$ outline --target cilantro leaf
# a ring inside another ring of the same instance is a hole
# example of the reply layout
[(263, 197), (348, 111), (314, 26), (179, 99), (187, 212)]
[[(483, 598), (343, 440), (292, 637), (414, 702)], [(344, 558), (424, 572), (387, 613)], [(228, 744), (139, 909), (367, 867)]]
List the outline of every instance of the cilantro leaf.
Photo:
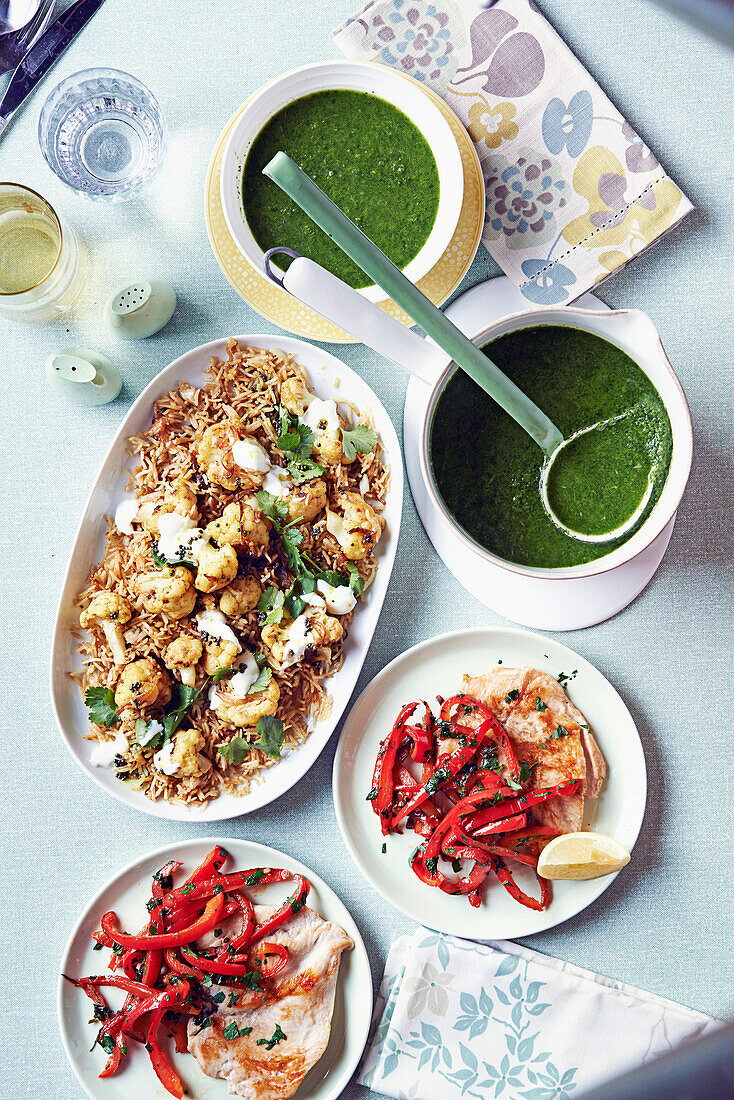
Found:
[(270, 586), (264, 590), (258, 602), (257, 607), (258, 611), (265, 615), (264, 623), (267, 625), (279, 623), (282, 619), (284, 614), (284, 608), (285, 594), (274, 586)]
[(303, 596), (314, 592), (316, 584), (315, 578), (309, 573), (304, 573), (295, 580), (285, 600), (285, 606), (290, 616), (294, 619), (298, 617), (303, 611), (307, 605), (307, 601), (302, 598)]
[(272, 672), (270, 668), (266, 666), (264, 666), (257, 677), (250, 687), (247, 692), (248, 695), (255, 694), (264, 690), (265, 688), (270, 682), (272, 678)]
[(211, 678), (213, 683), (217, 684), (226, 679), (230, 678), (237, 671), (232, 667), (221, 667), (215, 671)]
[(287, 469), (293, 480), (297, 484), (316, 478), (325, 473), (325, 467), (317, 463), (309, 457), (301, 457), (299, 456), (292, 459), (287, 465)]
[(156, 540), (151, 547), (151, 556), (156, 566), (160, 569), (165, 570), (182, 565), (194, 572), (198, 571), (198, 564), (193, 560), (182, 557), (172, 558), (167, 558), (162, 555), (160, 551), (158, 542)]
[(235, 766), (241, 765), (252, 747), (246, 739), (239, 736), (237, 736), (231, 739), (229, 743), (217, 746), (217, 751), (224, 757), (228, 764)]
[(85, 702), (88, 708), (89, 719), (92, 723), (103, 726), (108, 729), (116, 726), (120, 723), (120, 719), (116, 712), (114, 694), (111, 689), (100, 686), (88, 687), (85, 696)]
[(264, 490), (259, 490), (255, 495), (263, 514), (273, 522), (277, 524), (283, 523), (287, 518), (287, 506), (286, 502), (269, 493)]
[(540, 713), (541, 713), (547, 710), (547, 704), (542, 700), (540, 696), (536, 696), (535, 703), (535, 710)]
[(153, 721), (147, 721), (141, 718), (137, 718), (135, 724), (135, 735), (138, 745), (142, 748), (146, 748), (157, 749), (160, 745), (163, 733), (163, 729), (153, 725)]
[(352, 430), (342, 429), (342, 446), (344, 457), (347, 461), (351, 461), (355, 458), (357, 453), (369, 453), (373, 450), (378, 438), (374, 430), (358, 423)]
[(280, 531), (281, 541), (286, 554), (288, 564), (291, 569), (298, 573), (304, 573), (309, 571), (304, 564), (300, 553), (298, 547), (303, 541), (303, 533), (296, 527), (290, 526), (284, 528)]
[(280, 759), (284, 736), (284, 728), (282, 720), (272, 716), (264, 716), (259, 719), (256, 727), (260, 739), (253, 745), (274, 759)]
[(354, 563), (350, 561), (346, 563), (349, 577), (349, 586), (356, 597), (362, 596), (365, 586), (365, 582)]

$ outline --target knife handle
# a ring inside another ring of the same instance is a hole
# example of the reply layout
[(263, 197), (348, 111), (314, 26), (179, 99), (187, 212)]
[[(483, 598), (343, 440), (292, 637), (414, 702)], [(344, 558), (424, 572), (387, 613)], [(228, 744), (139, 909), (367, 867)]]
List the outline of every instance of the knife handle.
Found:
[(7, 120), (39, 82), (105, 0), (75, 0), (51, 25), (31, 48), (15, 70), (0, 104), (0, 116)]

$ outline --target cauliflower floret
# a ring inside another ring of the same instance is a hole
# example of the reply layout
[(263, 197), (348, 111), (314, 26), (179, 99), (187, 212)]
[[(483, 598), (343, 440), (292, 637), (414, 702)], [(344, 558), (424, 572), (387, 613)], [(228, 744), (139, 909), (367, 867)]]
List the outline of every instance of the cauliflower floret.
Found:
[(241, 650), (234, 642), (226, 639), (216, 638), (205, 634), (203, 665), (205, 673), (210, 676), (220, 669), (231, 667)]
[(222, 722), (239, 728), (254, 727), (261, 717), (276, 714), (280, 694), (280, 690), (275, 679), (271, 679), (267, 686), (262, 691), (240, 698), (236, 697), (225, 689), (218, 692), (219, 702), (216, 711), (216, 715)]
[(193, 777), (203, 774), (210, 770), (211, 764), (207, 757), (201, 752), (205, 744), (205, 740), (202, 735), (193, 729), (179, 730), (175, 735), (175, 739), (154, 755), (153, 764), (157, 769), (167, 775), (174, 775), (180, 778)]
[(131, 618), (130, 604), (121, 596), (115, 592), (103, 591), (96, 595), (85, 610), (80, 613), (80, 625), (86, 630), (97, 624), (102, 627), (108, 644), (112, 653), (115, 664), (124, 664), (126, 653), (122, 628)]
[(236, 577), (239, 565), (236, 551), (232, 546), (226, 544), (218, 547), (208, 542), (198, 551), (197, 560), (198, 567), (194, 583), (197, 590), (207, 593), (215, 591), (226, 586)]
[(191, 520), (196, 524), (199, 518), (197, 495), (184, 480), (180, 479), (174, 487), (172, 493), (168, 494), (161, 503), (155, 505), (145, 502), (140, 505), (138, 515), (144, 527), (153, 537), (158, 538), (160, 534), (159, 525), (159, 520), (162, 515), (170, 513), (176, 513)]
[(164, 653), (164, 659), (166, 666), (170, 669), (176, 669), (180, 671), (181, 682), (193, 687), (195, 683), (195, 666), (201, 658), (203, 651), (203, 645), (201, 639), (188, 635), (182, 634), (170, 643)]
[(256, 547), (268, 545), (270, 535), (270, 524), (263, 514), (254, 498), (249, 498), (249, 500), (228, 504), (219, 518), (209, 523), (205, 529), (205, 536), (221, 546), (225, 544), (242, 547)]
[(115, 702), (118, 708), (133, 704), (139, 707), (164, 707), (171, 699), (171, 686), (169, 674), (152, 657), (142, 657), (134, 660), (123, 669), (115, 690)]
[(338, 505), (343, 511), (343, 518), (334, 512), (327, 511), (327, 529), (338, 541), (347, 559), (355, 561), (363, 559), (369, 555), (381, 537), (384, 521), (360, 495), (354, 492), (341, 492), (338, 496)]
[(177, 566), (169, 569), (141, 574), (134, 580), (134, 586), (141, 598), (146, 610), (153, 614), (165, 613), (168, 617), (177, 620), (188, 616), (195, 606), (197, 595), (194, 585), (193, 573), (186, 566)]
[(229, 490), (241, 489), (250, 490), (257, 488), (261, 485), (264, 475), (263, 471), (247, 471), (237, 466), (232, 451), (234, 444), (244, 439), (246, 434), (242, 422), (235, 416), (227, 420), (211, 426), (204, 431), (197, 444), (198, 462), (211, 485), (218, 485)]
[(287, 509), (289, 521), (300, 520), (307, 522), (312, 520), (325, 508), (327, 501), (327, 488), (326, 483), (323, 479), (319, 478), (295, 486), (292, 492), (287, 496)]
[(344, 461), (342, 442), (339, 435), (324, 432), (316, 435), (312, 447), (313, 459), (326, 467), (337, 465)]
[(304, 414), (310, 400), (311, 395), (304, 382), (299, 378), (289, 378), (281, 385), (280, 400), (282, 405), (292, 414), (300, 417)]
[(269, 663), (277, 669), (286, 668), (308, 654), (311, 649), (337, 642), (342, 638), (344, 631), (339, 619), (328, 614), (324, 609), (311, 607), (294, 621), (286, 614), (280, 623), (267, 625), (261, 629), (261, 640), (263, 647), (269, 654)]
[(230, 617), (240, 617), (256, 607), (262, 593), (262, 588), (258, 579), (254, 576), (236, 577), (222, 592), (219, 601), (219, 607), (223, 614)]

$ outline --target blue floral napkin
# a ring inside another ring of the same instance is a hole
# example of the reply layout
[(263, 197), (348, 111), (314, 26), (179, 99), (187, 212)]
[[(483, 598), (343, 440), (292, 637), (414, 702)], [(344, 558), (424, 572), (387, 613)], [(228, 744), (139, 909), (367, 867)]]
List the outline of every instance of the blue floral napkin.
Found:
[(411, 936), (400, 937), (391, 947), (375, 1013), (375, 1030), (360, 1071), (359, 1082), (391, 1097), (421, 1100), (453, 1100), (463, 1096), (485, 1100), (503, 1095), (508, 1100), (556, 1100), (592, 1088), (720, 1026), (718, 1021), (685, 1007), (510, 942), (477, 945), (420, 928)]
[(425, 83), (446, 100), (468, 129), (482, 163), (486, 187), (486, 213), (483, 240), (491, 255), (531, 302), (546, 305), (569, 303), (628, 262), (679, 222), (693, 206), (539, 11), (533, 0), (501, 0), (489, 8), (479, 0), (373, 0), (335, 32), (335, 41), (346, 56), (386, 63)]

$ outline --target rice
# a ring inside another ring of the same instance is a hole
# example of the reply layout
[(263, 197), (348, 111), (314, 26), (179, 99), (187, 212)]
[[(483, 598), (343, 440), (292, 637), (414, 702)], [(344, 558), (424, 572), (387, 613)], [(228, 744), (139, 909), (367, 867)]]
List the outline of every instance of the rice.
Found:
[[(266, 448), (272, 461), (284, 456), (278, 448), (280, 391), (286, 379), (299, 378), (308, 386), (308, 377), (289, 353), (240, 346), (230, 338), (225, 361), (212, 359), (203, 388), (182, 382), (154, 405), (151, 428), (129, 440), (129, 451), (140, 460), (127, 485), (140, 503), (160, 503), (180, 479), (196, 492), (201, 528), (221, 515), (226, 505), (252, 495), (211, 485), (197, 463), (196, 440), (206, 428), (234, 416), (242, 421), (246, 433)], [(129, 750), (114, 762), (118, 778), (152, 798), (203, 805), (223, 792), (243, 796), (257, 773), (277, 762), (259, 749), (251, 747), (240, 766), (229, 765), (216, 748), (236, 736), (256, 740), (255, 731), (226, 725), (209, 706), (208, 691), (188, 709), (181, 728), (193, 728), (204, 737), (203, 751), (212, 768), (204, 774), (182, 778), (162, 774), (152, 766), (152, 751), (140, 749), (135, 737), (135, 718), (161, 717), (155, 710), (128, 706), (120, 712), (120, 723), (112, 730), (90, 723), (90, 741), (107, 741), (121, 731), (128, 737)], [(129, 601), (133, 616), (123, 629), (128, 660), (148, 655), (163, 665), (163, 654), (169, 643), (183, 632), (199, 636), (193, 617), (205, 608), (217, 608), (221, 593), (199, 594), (191, 616), (178, 620), (146, 611), (134, 587), (135, 576), (155, 568), (150, 556), (154, 538), (137, 524), (132, 535), (122, 534), (109, 518), (104, 554), (76, 601), (81, 612), (101, 590), (115, 591)], [(280, 690), (277, 715), (284, 723), (284, 751), (304, 742), (315, 721), (327, 717), (332, 705), (323, 682), (341, 667), (343, 642), (353, 613), (338, 617), (344, 629), (344, 639), (309, 652), (305, 659), (282, 671), (272, 670)], [(323, 475), (332, 508), (340, 491), (356, 492), (367, 499), (378, 515), (384, 504), (390, 474), (381, 459), (379, 440), (370, 454), (358, 454), (353, 462), (328, 467)], [(103, 631), (95, 626), (88, 632), (75, 631), (82, 668), (70, 673), (84, 693), (92, 685), (114, 689), (122, 668), (114, 662)], [(272, 530), (268, 547), (239, 549), (240, 572), (256, 573), (263, 589), (271, 585), (285, 590), (293, 580), (277, 534)], [(323, 569), (344, 570), (346, 560), (339, 543), (317, 520), (299, 525), (305, 539), (300, 547)], [(260, 651), (261, 613), (255, 609), (237, 618), (228, 618), (244, 650)], [(367, 557), (354, 563), (368, 587), (378, 570), (373, 550)], [(369, 414), (349, 408), (363, 424), (370, 424)], [(202, 668), (197, 668), (196, 688), (207, 680)]]

